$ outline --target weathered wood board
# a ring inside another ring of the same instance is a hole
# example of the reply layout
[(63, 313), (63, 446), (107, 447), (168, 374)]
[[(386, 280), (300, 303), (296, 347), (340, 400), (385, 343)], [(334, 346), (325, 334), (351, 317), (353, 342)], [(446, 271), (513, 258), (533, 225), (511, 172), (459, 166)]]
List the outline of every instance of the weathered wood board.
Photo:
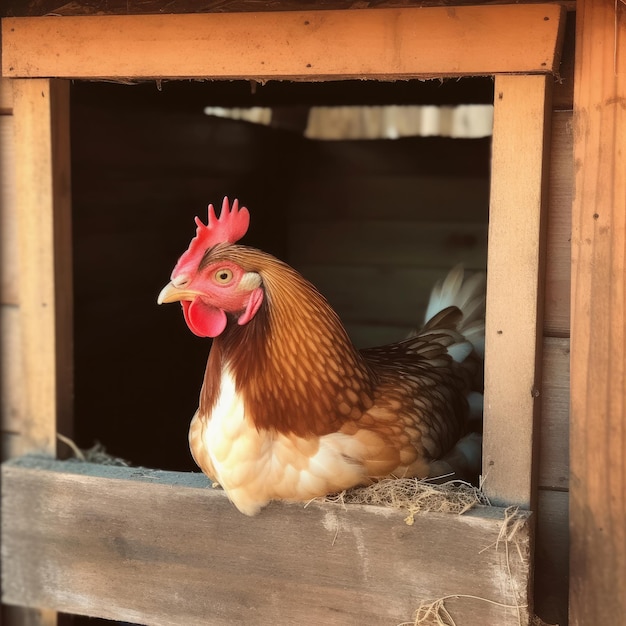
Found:
[(23, 410), (21, 431), (32, 450), (49, 452), (56, 450), (56, 434), (59, 430), (67, 432), (71, 421), (73, 401), (72, 393), (73, 367), (72, 331), (73, 323), (71, 232), (71, 186), (69, 134), (69, 81), (36, 80), (13, 80), (13, 97), (15, 137), (15, 185), (19, 263), (19, 294), (22, 360), (23, 364)]
[(626, 339), (626, 152), (624, 145), (626, 130), (626, 3), (600, 0), (580, 0), (577, 4), (577, 34), (574, 103), (574, 143), (575, 189), (572, 215), (571, 444), (571, 546), (570, 625), (623, 623), (626, 613), (626, 431)]
[(569, 488), (569, 401), (570, 379), (569, 375), (570, 339), (545, 337), (543, 343), (542, 377), (540, 394), (541, 408), (541, 418), (539, 448), (539, 469), (538, 486), (542, 488), (565, 489)]
[(543, 316), (545, 237), (545, 222), (549, 157), (548, 144), (551, 117), (550, 82), (545, 76), (497, 76), (495, 86), (493, 144), (485, 338), (485, 374), (483, 464), (484, 488), (492, 502), (502, 505), (516, 503), (532, 509), (537, 465), (534, 453), (538, 438), (535, 433), (539, 413), (538, 392), (540, 381)]
[(536, 516), (535, 565), (534, 572), (534, 601), (535, 613), (549, 624), (557, 624), (565, 626), (568, 622), (569, 545), (569, 495), (567, 491), (541, 490), (538, 495), (538, 510)]
[[(1, 348), (0, 359), (0, 422), (1, 430), (16, 433), (21, 432), (24, 398), (24, 389), (22, 377), (22, 356), (20, 342), (20, 312), (18, 307), (2, 305), (0, 309), (0, 344)], [(8, 457), (2, 457), (3, 460)]]
[(10, 79), (6, 78), (0, 78), (0, 115), (6, 115), (11, 113), (12, 109), (12, 85)]
[[(295, 265), (302, 265), (321, 258), (319, 250), (323, 250), (325, 262), (329, 264), (376, 265), (411, 265), (423, 268), (449, 268), (461, 262), (469, 269), (484, 269), (486, 261), (487, 239), (487, 225), (479, 223), (451, 223), (404, 221), (389, 222), (361, 220), (357, 222), (338, 221), (319, 224), (313, 222), (297, 224), (291, 230), (291, 243), (293, 250), (290, 258)], [(383, 246), (380, 242), (393, 242), (393, 246)]]
[(545, 294), (544, 333), (550, 336), (568, 337), (570, 332), (571, 241), (571, 216), (574, 173), (572, 111), (559, 111), (552, 114), (552, 124), (547, 216), (546, 225), (547, 236)]
[(8, 77), (62, 77), (85, 78), (110, 77), (153, 77), (192, 78), (196, 77), (317, 80), (335, 77), (350, 78), (394, 79), (413, 77), (479, 75), (501, 73), (549, 73), (557, 70), (563, 27), (563, 7), (553, 5), (385, 9), (369, 10), (177, 15), (14, 18), (2, 19), (2, 72)]
[[(3, 465), (2, 537), (3, 599), (6, 603), (53, 608), (57, 610), (156, 625), (232, 624), (237, 623), (394, 625), (411, 620), (420, 603), (452, 595), (471, 595), (508, 605), (526, 605), (530, 562), (530, 513), (520, 513), (514, 540), (508, 544), (500, 537), (506, 510), (482, 506), (464, 515), (428, 514), (417, 516), (412, 527), (404, 522), (405, 513), (384, 508), (311, 502), (308, 506), (274, 503), (253, 519), (242, 515), (233, 507), (222, 491), (210, 489), (204, 475), (55, 461), (41, 457), (24, 457)], [(461, 625), (470, 626), (528, 624), (526, 607), (507, 609), (474, 598), (447, 599), (446, 606)]]
[(0, 114), (0, 304), (18, 304), (18, 272), (17, 259), (18, 255), (17, 232), (17, 219), (15, 185), (15, 162), (13, 116)]

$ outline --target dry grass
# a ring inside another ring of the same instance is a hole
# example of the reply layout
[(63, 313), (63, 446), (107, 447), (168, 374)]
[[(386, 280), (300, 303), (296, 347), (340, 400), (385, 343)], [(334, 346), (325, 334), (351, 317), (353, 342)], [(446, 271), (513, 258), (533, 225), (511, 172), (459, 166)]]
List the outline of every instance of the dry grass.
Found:
[(408, 512), (405, 523), (412, 525), (416, 514), (431, 512), (458, 514), (463, 514), (477, 505), (489, 505), (489, 501), (481, 489), (461, 481), (452, 481), (441, 484), (436, 484), (426, 479), (407, 478), (403, 479), (384, 479), (365, 487), (355, 488), (325, 497), (322, 501), (344, 504), (362, 504), (384, 506)]
[(126, 467), (130, 464), (123, 459), (111, 455), (107, 453), (105, 448), (102, 444), (98, 442), (91, 448), (83, 450), (78, 447), (74, 441), (58, 433), (57, 438), (71, 449), (73, 456), (70, 460), (75, 460), (92, 463), (106, 465), (122, 466)]

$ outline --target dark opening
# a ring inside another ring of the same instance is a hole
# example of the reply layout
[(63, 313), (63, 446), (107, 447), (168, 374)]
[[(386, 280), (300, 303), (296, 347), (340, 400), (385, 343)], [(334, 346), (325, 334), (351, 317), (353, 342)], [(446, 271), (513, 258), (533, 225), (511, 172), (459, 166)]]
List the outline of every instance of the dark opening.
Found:
[[(193, 216), (205, 217), (208, 202), (220, 203), (223, 196), (238, 197), (252, 212), (251, 230), (242, 243), (258, 246), (292, 263), (315, 282), (337, 308), (357, 344), (399, 339), (409, 326), (420, 324), (421, 307), (433, 279), (461, 260), (471, 269), (485, 268), (491, 138), (457, 140), (442, 137), (331, 141), (308, 140), (301, 132), (307, 109), (313, 105), (456, 104), (493, 102), (493, 83), (488, 77), (458, 80), (382, 83), (367, 81), (324, 83), (173, 82), (132, 85), (76, 82), (72, 88), (72, 173), (74, 215), (76, 442), (85, 449), (100, 441), (110, 453), (142, 466), (197, 471), (187, 447), (187, 430), (197, 402), (210, 342), (191, 335), (177, 305), (156, 306), (156, 297), (194, 233)], [(281, 123), (270, 127), (203, 114), (208, 105), (228, 107), (267, 106), (274, 108)]]

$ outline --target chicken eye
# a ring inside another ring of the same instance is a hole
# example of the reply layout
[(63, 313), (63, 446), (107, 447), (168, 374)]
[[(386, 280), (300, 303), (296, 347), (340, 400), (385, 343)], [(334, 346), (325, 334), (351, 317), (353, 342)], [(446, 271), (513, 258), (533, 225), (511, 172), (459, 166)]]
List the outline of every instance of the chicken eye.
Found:
[(214, 277), (215, 281), (219, 284), (223, 284), (224, 285), (230, 283), (233, 278), (233, 273), (231, 269), (225, 268), (221, 268), (215, 272)]

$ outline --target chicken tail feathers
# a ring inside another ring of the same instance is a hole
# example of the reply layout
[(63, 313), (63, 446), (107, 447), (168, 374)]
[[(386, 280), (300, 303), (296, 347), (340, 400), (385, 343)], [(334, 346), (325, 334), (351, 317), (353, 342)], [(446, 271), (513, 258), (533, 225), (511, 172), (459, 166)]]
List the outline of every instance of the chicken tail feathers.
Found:
[(485, 284), (486, 280), (484, 272), (478, 272), (466, 277), (462, 265), (457, 265), (448, 274), (443, 281), (439, 281), (432, 289), (425, 316), (425, 328), (436, 326), (440, 321), (440, 316), (447, 316), (447, 309), (454, 306), (462, 313), (455, 327), (473, 347), (474, 351), (483, 359), (484, 355)]

